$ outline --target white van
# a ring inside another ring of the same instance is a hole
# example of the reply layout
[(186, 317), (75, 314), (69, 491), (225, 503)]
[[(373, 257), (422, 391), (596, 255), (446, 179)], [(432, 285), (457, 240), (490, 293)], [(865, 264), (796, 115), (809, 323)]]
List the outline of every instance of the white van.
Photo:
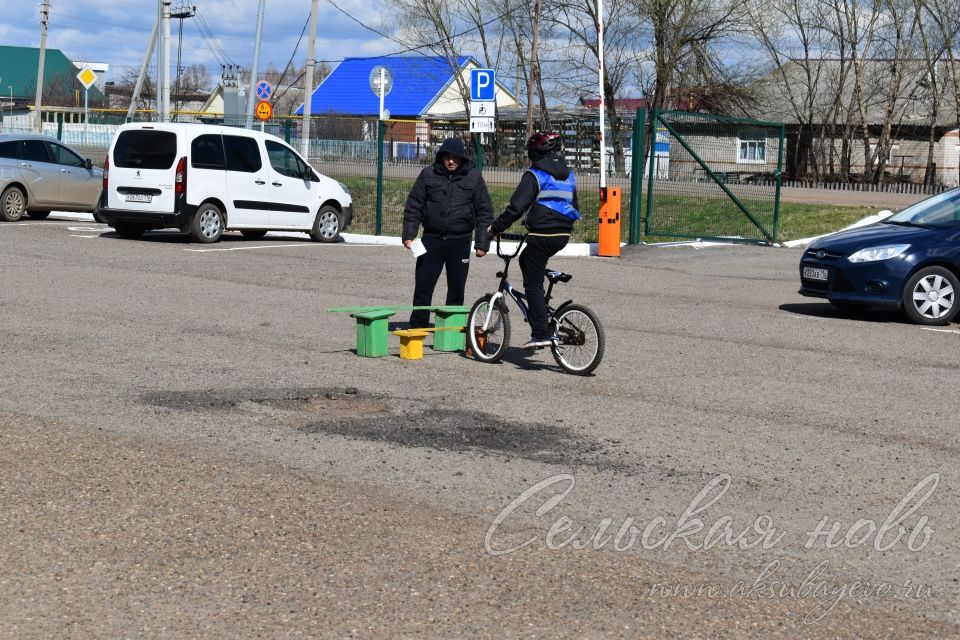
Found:
[(261, 238), (269, 230), (304, 231), (315, 241), (332, 242), (351, 224), (353, 200), (344, 185), (317, 172), (280, 138), (257, 131), (213, 125), (174, 123), (129, 123), (118, 128), (104, 164), (102, 217), (123, 238), (139, 238), (146, 230), (175, 227), (190, 235), (193, 240), (206, 243), (218, 241), (225, 230), (237, 230), (251, 238)]

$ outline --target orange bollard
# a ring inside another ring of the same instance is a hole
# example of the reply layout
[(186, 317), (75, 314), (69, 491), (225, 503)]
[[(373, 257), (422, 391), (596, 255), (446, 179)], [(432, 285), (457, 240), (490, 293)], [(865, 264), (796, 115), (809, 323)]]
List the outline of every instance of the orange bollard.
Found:
[(621, 219), (621, 192), (618, 187), (601, 188), (600, 199), (598, 241), (598, 255), (608, 257), (620, 257)]

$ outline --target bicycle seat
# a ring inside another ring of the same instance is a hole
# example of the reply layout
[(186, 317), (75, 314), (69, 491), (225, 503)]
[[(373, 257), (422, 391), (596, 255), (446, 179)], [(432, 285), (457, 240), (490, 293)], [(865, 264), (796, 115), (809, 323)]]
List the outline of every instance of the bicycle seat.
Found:
[(572, 279), (573, 275), (564, 272), (552, 271), (548, 271), (546, 275), (548, 279), (551, 283), (562, 282), (566, 283)]

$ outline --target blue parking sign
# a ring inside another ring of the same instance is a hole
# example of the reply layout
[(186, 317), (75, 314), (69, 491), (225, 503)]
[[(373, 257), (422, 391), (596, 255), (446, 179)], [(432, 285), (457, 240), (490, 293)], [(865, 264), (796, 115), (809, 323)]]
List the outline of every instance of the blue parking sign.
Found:
[(472, 69), (470, 77), (471, 79), (471, 100), (478, 101), (491, 101), (495, 99), (495, 73), (493, 69)]

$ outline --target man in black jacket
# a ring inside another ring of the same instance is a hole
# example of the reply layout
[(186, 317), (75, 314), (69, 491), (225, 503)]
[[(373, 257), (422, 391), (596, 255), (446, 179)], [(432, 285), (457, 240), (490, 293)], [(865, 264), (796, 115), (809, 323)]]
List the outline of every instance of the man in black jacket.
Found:
[[(409, 249), (422, 224), (423, 230), (422, 240), (426, 253), (417, 258), (413, 306), (431, 306), (433, 293), (442, 269), (446, 268), (447, 282), (446, 305), (462, 305), (470, 258), (471, 235), (474, 235), (474, 248), (476, 257), (483, 257), (489, 249), (489, 235), (487, 230), (493, 218), (492, 203), (485, 182), (472, 161), (467, 160), (463, 144), (459, 139), (449, 138), (443, 142), (432, 165), (424, 168), (418, 177), (408, 197), (403, 216), (402, 242)], [(414, 310), (410, 317), (410, 328), (426, 327), (429, 323), (429, 312)]]
[(522, 348), (538, 348), (550, 346), (556, 339), (548, 323), (548, 313), (545, 301), (544, 281), (548, 260), (567, 244), (574, 223), (579, 217), (575, 177), (559, 154), (562, 138), (557, 132), (536, 132), (527, 140), (526, 147), (531, 166), (523, 175), (505, 210), (491, 225), (491, 233), (500, 234), (523, 216), (528, 233), (525, 247), (519, 258), (531, 329), (531, 338)]

